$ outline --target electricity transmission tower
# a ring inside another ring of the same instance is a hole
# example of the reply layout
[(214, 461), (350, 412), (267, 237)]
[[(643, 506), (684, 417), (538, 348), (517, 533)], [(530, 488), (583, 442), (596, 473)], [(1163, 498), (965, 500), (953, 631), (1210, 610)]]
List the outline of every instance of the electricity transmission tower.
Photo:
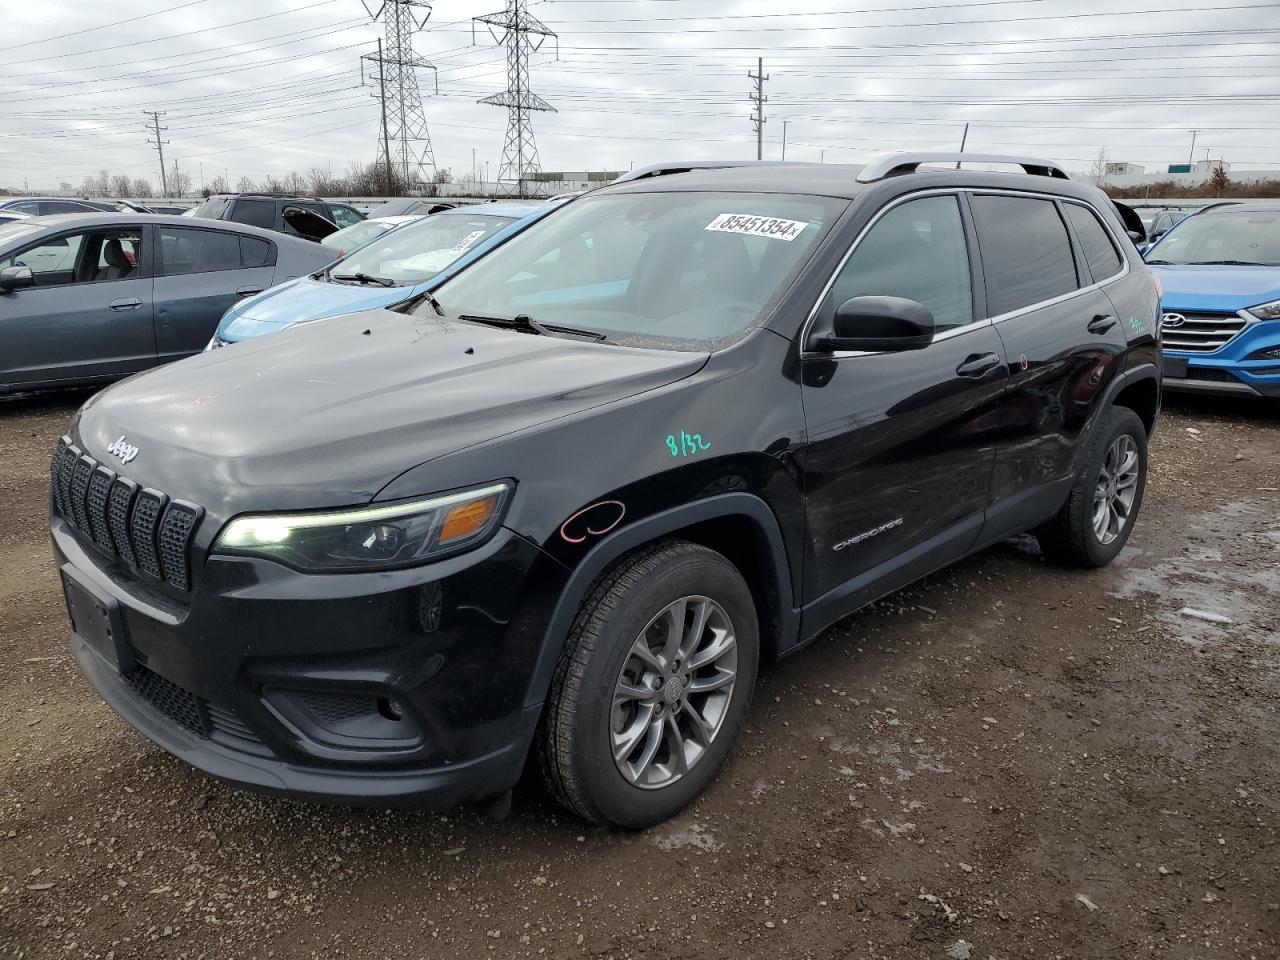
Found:
[(764, 83), (769, 79), (769, 75), (763, 72), (763, 58), (758, 58), (757, 72), (753, 74), (748, 72), (748, 77), (755, 82), (755, 90), (751, 97), (755, 105), (755, 109), (750, 118), (754, 125), (757, 135), (757, 160), (763, 160), (763, 130), (765, 122), (764, 104), (768, 99), (764, 94)]
[(374, 10), (364, 7), (373, 20), (383, 19), (386, 43), (380, 43), (379, 52), (361, 58), (377, 65), (374, 79), (378, 86), (378, 96), (382, 103), (382, 119), (378, 141), (378, 163), (389, 171), (389, 180), (398, 177), (405, 188), (424, 185), (429, 179), (428, 171), (435, 172), (435, 162), (418, 84), (417, 69), (437, 70), (434, 65), (413, 51), (412, 35), (424, 27), (431, 14), (431, 6), (421, 0), (385, 0)]
[(508, 192), (526, 193), (528, 183), (541, 168), (529, 114), (535, 111), (556, 112), (550, 104), (530, 90), (529, 59), (547, 39), (558, 37), (551, 29), (527, 11), (527, 0), (508, 0), (504, 11), (473, 18), (473, 43), (475, 22), (487, 24), (496, 43), (505, 45), (507, 58), (507, 91), (481, 99), (478, 103), (506, 107), (509, 113), (508, 127), (498, 179)]
[(167, 126), (162, 128), (159, 119), (167, 114), (162, 111), (148, 111), (144, 110), (143, 113), (151, 119), (147, 127), (150, 134), (148, 143), (158, 151), (161, 180), (162, 196), (168, 197), (167, 178), (162, 147), (170, 142), (167, 140), (161, 141), (161, 134), (168, 130)]

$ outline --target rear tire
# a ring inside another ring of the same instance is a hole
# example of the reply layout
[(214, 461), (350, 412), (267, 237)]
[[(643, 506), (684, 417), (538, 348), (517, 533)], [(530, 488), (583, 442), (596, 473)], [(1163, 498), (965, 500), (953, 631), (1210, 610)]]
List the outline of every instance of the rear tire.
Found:
[(1134, 411), (1126, 407), (1114, 406), (1105, 414), (1106, 419), (1096, 429), (1067, 501), (1056, 516), (1035, 534), (1047, 559), (1060, 565), (1096, 569), (1109, 564), (1124, 546), (1131, 533), (1142, 503), (1147, 465), (1147, 436), (1144, 423)]
[(678, 813), (710, 784), (730, 752), (745, 717), (756, 677), (759, 652), (758, 624), (752, 595), (740, 572), (722, 555), (693, 543), (675, 541), (650, 546), (615, 566), (598, 581), (576, 617), (554, 677), (539, 738), (539, 762), (551, 796), (572, 812), (590, 821), (635, 829), (657, 824)]

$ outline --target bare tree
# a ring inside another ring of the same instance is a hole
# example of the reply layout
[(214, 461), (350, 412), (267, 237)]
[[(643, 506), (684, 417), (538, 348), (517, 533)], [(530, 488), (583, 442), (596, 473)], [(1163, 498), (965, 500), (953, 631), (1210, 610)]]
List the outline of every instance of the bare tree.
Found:
[(236, 188), (236, 192), (243, 193), (253, 192), (256, 188), (254, 181), (247, 176), (243, 176), (237, 181)]
[(148, 180), (140, 178), (135, 178), (132, 182), (132, 192), (133, 196), (141, 198), (148, 198), (153, 195), (152, 188)]
[(112, 196), (122, 198), (129, 198), (132, 194), (132, 180), (126, 175), (116, 175), (111, 178), (111, 189), (108, 193)]
[(96, 193), (97, 178), (91, 176), (87, 176), (83, 179), (80, 192), (84, 195), (88, 196)]
[(105, 196), (109, 195), (112, 189), (112, 179), (108, 171), (103, 168), (95, 180), (92, 192), (100, 196)]
[(72, 184), (68, 181), (62, 180), (59, 184), (59, 190), (63, 193), (70, 193), (74, 190)]
[(208, 194), (221, 194), (230, 192), (230, 188), (227, 179), (224, 175), (217, 175), (208, 183)]
[(175, 160), (168, 178), (169, 193), (175, 197), (185, 197), (191, 189), (192, 183), (190, 175), (180, 170)]
[(1105, 182), (1108, 160), (1108, 149), (1104, 146), (1100, 148), (1096, 158), (1090, 168), (1089, 179), (1094, 185), (1100, 186)]

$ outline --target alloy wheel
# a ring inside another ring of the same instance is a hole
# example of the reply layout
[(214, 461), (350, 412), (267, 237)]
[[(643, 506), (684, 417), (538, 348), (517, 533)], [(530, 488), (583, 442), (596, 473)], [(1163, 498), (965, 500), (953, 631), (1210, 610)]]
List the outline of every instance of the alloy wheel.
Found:
[(1140, 459), (1136, 442), (1129, 434), (1125, 433), (1117, 437), (1109, 447), (1095, 487), (1092, 522), (1094, 534), (1103, 546), (1115, 541), (1130, 520), (1137, 493)]
[(614, 689), (610, 717), (610, 744), (616, 766), (628, 782), (643, 789), (661, 789), (686, 775), (706, 754), (722, 726), (731, 704), (737, 673), (737, 645), (733, 625), (723, 607), (706, 596), (687, 596), (670, 603), (654, 616), (629, 648)]

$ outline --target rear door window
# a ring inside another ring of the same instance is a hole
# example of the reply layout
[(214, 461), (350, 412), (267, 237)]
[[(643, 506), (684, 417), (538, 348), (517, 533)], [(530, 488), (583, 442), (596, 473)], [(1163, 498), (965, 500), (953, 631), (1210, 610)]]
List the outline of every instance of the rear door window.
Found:
[(160, 227), (159, 232), (161, 272), (169, 276), (241, 269), (241, 257), (239, 239), (236, 234), (205, 230), (165, 227)]
[(270, 229), (275, 227), (276, 209), (275, 200), (239, 198), (233, 203), (230, 219), (237, 222)]
[(1122, 268), (1122, 260), (1108, 232), (1093, 211), (1081, 205), (1073, 203), (1064, 203), (1063, 207), (1075, 233), (1094, 281), (1099, 282), (1115, 276)]
[(1053, 201), (1039, 198), (998, 195), (974, 195), (972, 201), (986, 279), (988, 314), (998, 316), (1070, 293), (1080, 287), (1067, 229)]

